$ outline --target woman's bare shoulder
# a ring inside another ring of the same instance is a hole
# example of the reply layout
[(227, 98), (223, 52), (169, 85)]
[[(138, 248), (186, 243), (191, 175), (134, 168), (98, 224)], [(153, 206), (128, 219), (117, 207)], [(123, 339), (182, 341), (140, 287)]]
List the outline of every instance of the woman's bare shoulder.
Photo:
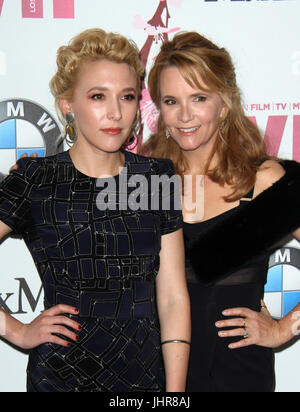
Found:
[(279, 180), (285, 175), (285, 171), (278, 161), (274, 160), (266, 160), (259, 168), (257, 173), (255, 187), (254, 196), (256, 196), (273, 185), (273, 184)]

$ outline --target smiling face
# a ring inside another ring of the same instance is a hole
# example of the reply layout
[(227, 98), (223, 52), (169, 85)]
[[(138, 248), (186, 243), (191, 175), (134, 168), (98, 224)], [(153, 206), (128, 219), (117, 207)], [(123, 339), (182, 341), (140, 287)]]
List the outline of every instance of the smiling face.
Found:
[(192, 151), (206, 149), (211, 150), (218, 135), (219, 126), (226, 111), (224, 104), (221, 98), (217, 93), (210, 91), (205, 91), (207, 88), (198, 74), (196, 76), (200, 85), (203, 85), (203, 90), (194, 88), (189, 85), (183, 77), (177, 67), (171, 66), (163, 70), (160, 77), (160, 97), (161, 95), (160, 107), (164, 122), (172, 137), (177, 143), (183, 151)]
[(109, 153), (118, 151), (126, 141), (131, 132), (136, 116), (138, 101), (137, 78), (133, 70), (125, 63), (116, 63), (103, 59), (84, 63), (79, 72), (71, 101), (61, 99), (61, 107), (64, 114), (71, 111), (74, 115), (77, 134), (77, 140), (81, 146), (88, 145), (96, 149)]

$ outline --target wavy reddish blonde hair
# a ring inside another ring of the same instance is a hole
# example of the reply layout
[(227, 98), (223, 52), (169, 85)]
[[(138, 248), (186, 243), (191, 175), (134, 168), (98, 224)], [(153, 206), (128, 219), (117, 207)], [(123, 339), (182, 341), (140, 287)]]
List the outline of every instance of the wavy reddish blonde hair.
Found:
[[(226, 117), (222, 120), (222, 125), (212, 151), (205, 165), (203, 165), (204, 174), (208, 175), (213, 181), (222, 185), (226, 184), (232, 186), (232, 193), (225, 200), (234, 201), (244, 196), (254, 185), (259, 161), (271, 157), (267, 155), (263, 139), (258, 129), (246, 116), (242, 106), (240, 93), (236, 81), (235, 69), (230, 55), (224, 48), (220, 48), (197, 32), (185, 32), (175, 35), (173, 39), (164, 43), (149, 74), (148, 83), (151, 97), (156, 106), (160, 109), (161, 96), (159, 87), (161, 74), (164, 69), (171, 66), (176, 66), (187, 83), (196, 89), (203, 89), (203, 85), (199, 84), (196, 73), (198, 73), (208, 89), (217, 93), (221, 98), (227, 109)], [(158, 128), (156, 133), (150, 136), (140, 150), (141, 154), (162, 158), (169, 158), (173, 161), (176, 173), (182, 176), (187, 168), (183, 154), (177, 143), (172, 138), (166, 139), (166, 127), (160, 114), (158, 121)], [(210, 168), (211, 161), (216, 153), (218, 161), (216, 167)]]

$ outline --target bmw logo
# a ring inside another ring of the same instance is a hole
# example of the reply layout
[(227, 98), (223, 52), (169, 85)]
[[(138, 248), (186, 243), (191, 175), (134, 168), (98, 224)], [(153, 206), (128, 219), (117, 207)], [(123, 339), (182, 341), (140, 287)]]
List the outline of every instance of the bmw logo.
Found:
[(29, 100), (14, 98), (0, 101), (0, 172), (7, 174), (11, 166), (15, 164), (22, 154), (26, 152), (29, 155), (36, 153), (41, 157), (55, 154), (60, 151), (57, 147), (56, 142), (60, 133), (60, 128), (56, 121), (53, 117), (45, 108), (38, 104)]
[(290, 247), (286, 247), (278, 250), (270, 257), (269, 268), (267, 284), (265, 286), (265, 301), (271, 314), (274, 318), (279, 319), (288, 314), (300, 301), (300, 249)]

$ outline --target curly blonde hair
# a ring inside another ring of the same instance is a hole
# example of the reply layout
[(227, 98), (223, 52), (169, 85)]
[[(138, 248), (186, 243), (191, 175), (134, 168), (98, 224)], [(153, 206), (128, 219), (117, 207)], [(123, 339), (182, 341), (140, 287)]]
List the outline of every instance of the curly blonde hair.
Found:
[(140, 95), (142, 81), (145, 73), (145, 69), (140, 59), (138, 48), (134, 42), (119, 34), (115, 33), (108, 33), (101, 29), (97, 28), (93, 28), (84, 31), (72, 39), (68, 45), (59, 47), (57, 54), (57, 71), (50, 82), (50, 89), (55, 98), (55, 106), (60, 120), (65, 127), (66, 122), (60, 106), (60, 99), (72, 100), (74, 89), (79, 71), (83, 64), (90, 61), (96, 61), (101, 59), (105, 59), (117, 63), (126, 63), (133, 69), (137, 77), (138, 93)]
[[(160, 77), (163, 70), (168, 67), (173, 66), (177, 67), (183, 77), (190, 86), (199, 89), (204, 89), (197, 79), (196, 72), (200, 75), (203, 81), (210, 90), (218, 93), (227, 109), (227, 114), (220, 124), (218, 137), (207, 162), (203, 167), (204, 173), (220, 185), (229, 184), (233, 190), (229, 197), (224, 198), (229, 202), (240, 199), (254, 186), (259, 160), (271, 158), (267, 155), (263, 139), (258, 129), (246, 116), (242, 106), (240, 93), (236, 81), (235, 70), (230, 55), (224, 48), (220, 48), (210, 41), (196, 32), (185, 32), (175, 35), (173, 39), (164, 43), (149, 74), (148, 82), (151, 98), (159, 109), (161, 100), (160, 89)], [(157, 132), (147, 140), (140, 151), (143, 154), (151, 154), (151, 156), (169, 158), (173, 161), (177, 173), (182, 176), (187, 168), (186, 162), (179, 146), (172, 138), (166, 139), (166, 127), (160, 114)], [(210, 169), (211, 160), (216, 153), (218, 161), (216, 168)]]

